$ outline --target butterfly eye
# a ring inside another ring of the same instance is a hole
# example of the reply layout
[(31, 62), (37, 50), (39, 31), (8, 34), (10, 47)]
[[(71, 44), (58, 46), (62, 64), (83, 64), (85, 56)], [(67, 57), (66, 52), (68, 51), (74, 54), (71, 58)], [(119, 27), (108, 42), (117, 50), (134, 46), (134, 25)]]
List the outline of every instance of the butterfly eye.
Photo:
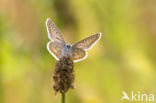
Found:
[(68, 49), (72, 47), (70, 46), (72, 45), (68, 44), (66, 46)]

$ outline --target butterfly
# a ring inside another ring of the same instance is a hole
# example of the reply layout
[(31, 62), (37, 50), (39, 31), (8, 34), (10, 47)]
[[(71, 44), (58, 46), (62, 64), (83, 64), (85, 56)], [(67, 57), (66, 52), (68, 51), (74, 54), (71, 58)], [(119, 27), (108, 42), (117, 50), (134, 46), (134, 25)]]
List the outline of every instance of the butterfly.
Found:
[(63, 57), (68, 57), (72, 58), (73, 62), (76, 62), (81, 61), (85, 59), (86, 59), (87, 55), (87, 50), (91, 49), (97, 42), (101, 37), (102, 33), (98, 33), (90, 36), (82, 40), (77, 42), (72, 45), (70, 43), (66, 43), (64, 39), (59, 30), (53, 22), (48, 18), (46, 21), (46, 26), (48, 34), (48, 38), (51, 40), (47, 43), (47, 48), (51, 55), (53, 55), (56, 60), (58, 60)]

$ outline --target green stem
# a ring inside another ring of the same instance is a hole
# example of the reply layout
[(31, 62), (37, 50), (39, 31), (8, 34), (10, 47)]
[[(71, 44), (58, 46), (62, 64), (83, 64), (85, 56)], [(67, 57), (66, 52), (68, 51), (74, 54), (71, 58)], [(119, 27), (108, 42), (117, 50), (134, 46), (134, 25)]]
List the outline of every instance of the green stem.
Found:
[(65, 103), (65, 93), (62, 93), (62, 103)]

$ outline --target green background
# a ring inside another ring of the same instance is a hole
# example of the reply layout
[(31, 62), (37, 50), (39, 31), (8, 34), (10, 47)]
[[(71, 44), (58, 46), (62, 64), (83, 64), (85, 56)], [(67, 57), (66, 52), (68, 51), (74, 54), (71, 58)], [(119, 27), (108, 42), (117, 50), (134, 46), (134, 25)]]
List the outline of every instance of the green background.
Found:
[(73, 43), (95, 33), (102, 32), (102, 38), (92, 49), (88, 51), (88, 58), (75, 64), (75, 73), (76, 77), (75, 82), (75, 89), (67, 91), (66, 99), (67, 103), (128, 103), (128, 101), (121, 101), (122, 91), (126, 91), (129, 95), (133, 90), (136, 94), (139, 90), (141, 93), (156, 94), (156, 0), (0, 0), (0, 103), (60, 103), (61, 99), (60, 100), (61, 95), (54, 96), (54, 91), (52, 87), (53, 81), (52, 77), (54, 68), (56, 61), (46, 49), (46, 45), (49, 40), (47, 36), (47, 30), (46, 32), (45, 22), (47, 18), (51, 18), (59, 28), (66, 41)]

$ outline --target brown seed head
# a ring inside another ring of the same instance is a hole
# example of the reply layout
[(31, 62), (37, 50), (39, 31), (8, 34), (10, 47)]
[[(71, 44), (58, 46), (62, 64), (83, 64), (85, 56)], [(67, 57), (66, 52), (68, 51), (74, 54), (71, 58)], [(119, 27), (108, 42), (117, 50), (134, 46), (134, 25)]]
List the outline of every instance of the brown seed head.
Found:
[(74, 68), (73, 70), (74, 65), (72, 59), (69, 57), (62, 57), (56, 64), (53, 77), (54, 81), (54, 83), (53, 87), (56, 93), (58, 92), (63, 93), (67, 92), (68, 89), (71, 88), (73, 89), (74, 88), (73, 84), (75, 76), (74, 73)]

